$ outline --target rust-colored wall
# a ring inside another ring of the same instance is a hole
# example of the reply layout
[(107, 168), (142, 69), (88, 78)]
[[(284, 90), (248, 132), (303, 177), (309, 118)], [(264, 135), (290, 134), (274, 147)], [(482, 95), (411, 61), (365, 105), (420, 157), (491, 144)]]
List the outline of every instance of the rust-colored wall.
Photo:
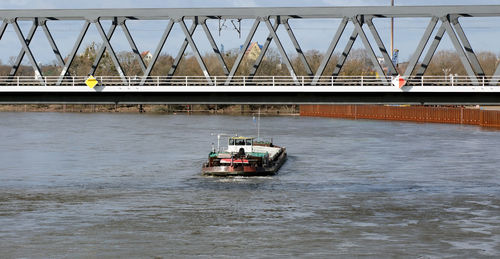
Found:
[(500, 111), (491, 111), (485, 110), (487, 111), (481, 111), (481, 117), (480, 115), (481, 125), (483, 126), (496, 127), (500, 127)]
[(406, 107), (396, 106), (368, 105), (300, 105), (300, 112), (301, 116), (310, 116), (340, 118), (363, 119), (391, 120), (442, 123), (476, 125), (492, 127), (500, 127), (500, 111), (485, 110), (479, 109), (472, 109), (460, 107), (440, 107), (410, 106)]

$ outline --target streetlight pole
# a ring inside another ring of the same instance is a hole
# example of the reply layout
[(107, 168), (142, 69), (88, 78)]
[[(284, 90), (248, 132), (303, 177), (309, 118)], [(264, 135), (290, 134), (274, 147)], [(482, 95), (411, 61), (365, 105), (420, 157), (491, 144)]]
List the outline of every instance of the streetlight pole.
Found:
[[(394, 47), (394, 19), (392, 16), (391, 21), (391, 54), (390, 52), (391, 59), (393, 59)], [(391, 0), (391, 6), (394, 6), (394, 0)]]

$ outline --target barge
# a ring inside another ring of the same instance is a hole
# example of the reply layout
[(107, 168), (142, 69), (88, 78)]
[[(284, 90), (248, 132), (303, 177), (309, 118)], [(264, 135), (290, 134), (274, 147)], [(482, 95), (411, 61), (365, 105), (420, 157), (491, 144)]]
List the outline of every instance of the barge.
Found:
[(213, 148), (208, 157), (208, 161), (203, 165), (202, 170), (203, 175), (224, 177), (229, 176), (267, 176), (276, 174), (281, 167), (285, 162), (287, 158), (286, 148), (274, 145), (272, 141), (257, 141), (256, 138), (250, 137), (233, 136), (228, 138), (228, 145), (226, 150), (220, 150), (220, 139), (222, 135), (218, 135), (219, 144), (217, 150)]

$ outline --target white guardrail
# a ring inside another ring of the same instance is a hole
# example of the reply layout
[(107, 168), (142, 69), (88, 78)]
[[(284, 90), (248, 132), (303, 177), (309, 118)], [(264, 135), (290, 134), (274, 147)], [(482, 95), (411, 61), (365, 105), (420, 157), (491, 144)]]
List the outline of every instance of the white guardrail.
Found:
[[(235, 76), (227, 83), (228, 77), (224, 76), (213, 76), (209, 77), (199, 76), (176, 76), (172, 77), (162, 76), (151, 76), (143, 83), (143, 76), (128, 76), (123, 78), (118, 76), (95, 76), (98, 82), (98, 86), (135, 86), (139, 87), (144, 86), (222, 86), (226, 85), (231, 86), (342, 86), (346, 87), (351, 86), (361, 87), (366, 86), (392, 86), (393, 77), (382, 78), (374, 76), (340, 76), (336, 77), (324, 76), (317, 79), (315, 84), (313, 77), (305, 76), (299, 76), (295, 77), (287, 76), (259, 76), (251, 77)], [(423, 76), (406, 78), (406, 86), (477, 86), (500, 87), (500, 77), (477, 77), (475, 78), (467, 76)], [(59, 83), (59, 77), (55, 76), (46, 76), (42, 77), (26, 76), (12, 77), (2, 76), (0, 79), (0, 91), (2, 86), (18, 87), (29, 86), (49, 86), (53, 87), (84, 86), (88, 76), (69, 76)]]

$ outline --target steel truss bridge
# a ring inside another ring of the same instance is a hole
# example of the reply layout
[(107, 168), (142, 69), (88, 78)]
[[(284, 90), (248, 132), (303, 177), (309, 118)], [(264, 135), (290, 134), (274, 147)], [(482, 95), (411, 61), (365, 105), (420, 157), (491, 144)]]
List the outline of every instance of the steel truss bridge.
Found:
[[(459, 21), (471, 17), (500, 17), (500, 5), (487, 6), (415, 6), (393, 7), (339, 7), (184, 9), (107, 9), (83, 10), (0, 10), (0, 19), (4, 21), (0, 27), (0, 41), (8, 26), (12, 26), (18, 38), (21, 49), (8, 76), (0, 78), (0, 103), (259, 103), (430, 103), (453, 104), (500, 104), (500, 65), (493, 76), (487, 77)], [(392, 85), (391, 81), (398, 73), (373, 21), (384, 18), (429, 18), (429, 22), (402, 76), (408, 79), (408, 85), (401, 89)], [(313, 72), (288, 21), (294, 19), (326, 19), (339, 20), (340, 24), (318, 69)], [(99, 66), (104, 53), (108, 52), (118, 73), (116, 77), (98, 77), (99, 85), (93, 90), (84, 85), (85, 77), (70, 76), (69, 70), (90, 27), (95, 26), (103, 43), (88, 75), (93, 75)], [(253, 24), (232, 67), (228, 67), (207, 25), (207, 20), (242, 19), (253, 20)], [(149, 63), (145, 63), (126, 23), (133, 20), (167, 20), (168, 24)], [(428, 77), (424, 75), (445, 33), (448, 35), (466, 71), (467, 76), (443, 77)], [(340, 73), (354, 43), (359, 37), (368, 53), (378, 77), (341, 77)], [(43, 31), (63, 72), (57, 77), (44, 76), (33, 54), (30, 44), (39, 26)], [(161, 77), (152, 77), (151, 73), (175, 24), (180, 25), (185, 37), (171, 68)], [(64, 59), (49, 28), (50, 24), (68, 20), (85, 21), (68, 57)], [(112, 46), (111, 41), (117, 26), (121, 27), (142, 70), (143, 75), (126, 75)], [(273, 40), (290, 75), (285, 77), (257, 77), (256, 74)], [(264, 24), (269, 33), (265, 43), (248, 76), (235, 76), (258, 28)], [(193, 35), (198, 27), (202, 28), (225, 75), (216, 77), (210, 75)], [(175, 73), (189, 45), (203, 73), (203, 77), (176, 77)], [(276, 31), (280, 26), (285, 28), (306, 71), (307, 76), (298, 76)], [(325, 70), (349, 23), (354, 27), (335, 67), (332, 75), (324, 75)], [(35, 71), (35, 77), (16, 77), (17, 72), (25, 55)], [(24, 34), (19, 25), (19, 21), (31, 21), (32, 25), (28, 33)], [(380, 64), (374, 49), (380, 51), (390, 74), (386, 73)], [(111, 25), (106, 33), (102, 21), (111, 21)], [(368, 32), (374, 38), (375, 46), (369, 41)]]

